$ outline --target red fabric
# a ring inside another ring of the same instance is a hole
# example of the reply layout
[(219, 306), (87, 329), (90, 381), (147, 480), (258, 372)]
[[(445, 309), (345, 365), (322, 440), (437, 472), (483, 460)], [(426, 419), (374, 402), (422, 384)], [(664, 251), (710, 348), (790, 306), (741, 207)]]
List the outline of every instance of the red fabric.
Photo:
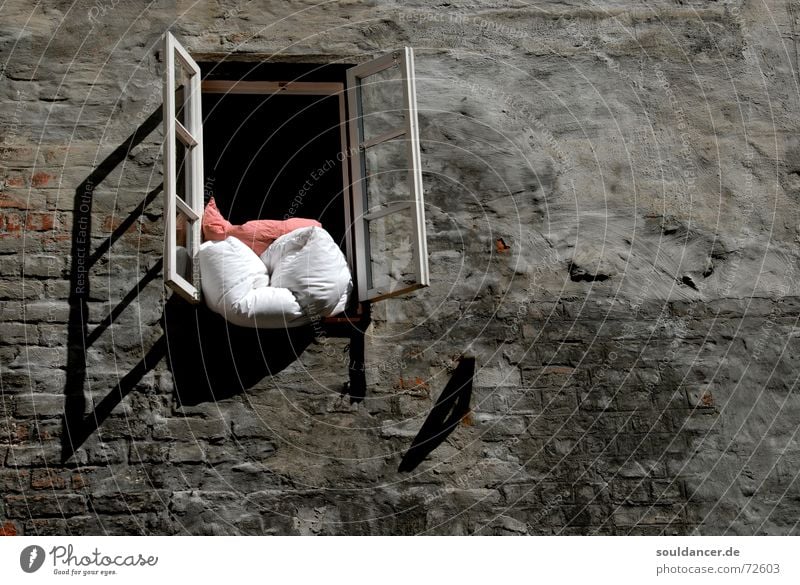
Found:
[(242, 225), (233, 225), (223, 217), (217, 207), (213, 198), (211, 198), (205, 209), (202, 221), (202, 232), (205, 240), (218, 241), (223, 240), (230, 235), (239, 239), (254, 250), (259, 257), (275, 239), (294, 230), (305, 227), (322, 227), (318, 221), (304, 218), (291, 218), (287, 220), (251, 220)]

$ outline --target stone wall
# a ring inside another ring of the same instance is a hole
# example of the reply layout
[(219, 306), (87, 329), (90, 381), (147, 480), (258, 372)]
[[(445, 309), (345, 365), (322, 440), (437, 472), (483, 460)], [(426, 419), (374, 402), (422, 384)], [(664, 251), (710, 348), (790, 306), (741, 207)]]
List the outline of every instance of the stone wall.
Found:
[[(797, 53), (800, 1), (666, 2), (453, 2), (435, 8), (424, 2), (118, 2), (91, 2), (5, 3), (0, 11), (0, 401), (0, 531), (9, 534), (797, 534), (800, 505), (797, 375), (798, 266), (800, 159)], [(160, 37), (169, 28), (197, 57), (359, 63), (405, 44), (415, 47), (431, 276), (430, 288), (374, 305), (365, 345), (366, 399), (352, 403), (341, 391), (348, 378), (347, 339), (305, 332), (240, 332), (167, 297), (161, 281)], [(398, 471), (404, 455), (451, 379), (460, 373), (475, 357), (474, 380), (458, 392), (470, 402), (432, 452), (411, 471)], [(213, 384), (214, 400), (198, 388), (218, 361), (229, 365)], [(195, 376), (178, 376), (179, 361)]]

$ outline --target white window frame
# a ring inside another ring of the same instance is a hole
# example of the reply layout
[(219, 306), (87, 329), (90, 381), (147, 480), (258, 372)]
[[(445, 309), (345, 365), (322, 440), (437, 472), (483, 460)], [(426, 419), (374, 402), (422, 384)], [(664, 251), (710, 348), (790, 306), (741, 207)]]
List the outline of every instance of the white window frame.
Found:
[[(355, 268), (359, 302), (372, 302), (403, 294), (429, 285), (429, 279), (414, 70), (413, 50), (409, 47), (348, 69), (346, 87), (340, 83), (298, 82), (201, 81), (200, 67), (171, 33), (167, 32), (164, 37), (164, 63), (163, 101), (165, 226), (164, 277), (165, 285), (191, 303), (200, 303), (201, 289), (198, 256), (201, 238), (201, 223), (204, 207), (203, 187), (204, 183), (202, 115), (201, 93), (252, 93), (259, 94), (280, 93), (304, 95), (339, 95), (342, 148), (351, 164), (343, 163), (345, 226), (349, 226), (346, 241), (346, 252), (351, 269)], [(381, 214), (404, 212), (413, 207), (413, 232), (412, 244), (415, 275), (415, 283), (402, 288), (391, 290), (368, 286), (369, 252), (367, 221), (377, 218), (379, 214), (368, 215), (369, 207), (363, 187), (367, 178), (361, 150), (402, 136), (406, 137), (410, 202), (382, 210)], [(394, 66), (401, 67), (403, 94), (404, 126), (364, 143), (362, 134), (360, 88), (361, 80)], [(187, 233), (188, 253), (192, 269), (191, 283), (179, 273), (176, 214), (179, 210), (186, 218), (191, 234)], [(184, 109), (188, 114), (188, 128), (176, 119), (176, 90), (175, 67), (176, 59), (188, 74), (188, 87), (184, 94)], [(177, 195), (176, 138), (182, 142), (187, 153), (185, 180), (186, 202)], [(345, 104), (350, 118), (345, 119)]]
[[(356, 264), (359, 302), (372, 302), (406, 293), (429, 285), (429, 275), (419, 137), (413, 51), (409, 46), (400, 51), (396, 51), (347, 70), (347, 97), (350, 121), (352, 190), (356, 251)], [(411, 240), (416, 281), (408, 286), (391, 290), (371, 285), (370, 276), (368, 221), (394, 213), (406, 213), (411, 209), (413, 232)], [(363, 153), (367, 148), (404, 136), (407, 148), (409, 202), (393, 205), (377, 212), (369, 213), (370, 208), (365, 187), (368, 179)], [(363, 134), (363, 116), (361, 94), (361, 81), (392, 67), (400, 67), (403, 93), (404, 125), (365, 141)]]
[[(201, 93), (201, 76), (199, 66), (170, 32), (166, 32), (164, 38), (163, 127), (164, 140), (163, 171), (165, 234), (164, 265), (164, 279), (166, 286), (191, 303), (199, 303), (201, 298), (200, 273), (198, 259), (201, 236), (201, 221), (203, 213), (203, 184), (204, 180)], [(176, 212), (182, 213), (187, 219), (187, 245), (186, 252), (191, 270), (191, 282), (179, 273)], [(187, 116), (188, 128), (176, 119), (176, 88), (175, 69), (176, 59), (188, 74), (188, 80), (185, 80), (183, 109)], [(185, 184), (185, 201), (178, 197), (175, 138), (183, 144), (186, 153)]]

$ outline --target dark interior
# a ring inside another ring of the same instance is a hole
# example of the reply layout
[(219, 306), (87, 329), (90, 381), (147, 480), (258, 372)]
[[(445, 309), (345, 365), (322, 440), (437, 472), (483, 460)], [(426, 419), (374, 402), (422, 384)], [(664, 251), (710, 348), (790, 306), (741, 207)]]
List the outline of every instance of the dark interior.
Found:
[[(235, 225), (254, 219), (283, 219), (294, 217), (317, 219), (344, 250), (345, 230), (339, 101), (338, 95), (325, 96), (223, 94), (203, 93), (205, 199), (213, 195), (222, 213)], [(202, 63), (204, 79), (263, 81), (344, 81), (345, 65), (271, 64), (236, 63)]]
[(254, 219), (285, 219), (289, 217), (316, 218), (343, 248), (344, 214), (342, 164), (338, 96), (316, 96), (217, 94), (207, 94), (203, 96), (204, 136), (204, 162), (207, 196), (213, 195), (221, 211), (232, 223), (239, 224)]

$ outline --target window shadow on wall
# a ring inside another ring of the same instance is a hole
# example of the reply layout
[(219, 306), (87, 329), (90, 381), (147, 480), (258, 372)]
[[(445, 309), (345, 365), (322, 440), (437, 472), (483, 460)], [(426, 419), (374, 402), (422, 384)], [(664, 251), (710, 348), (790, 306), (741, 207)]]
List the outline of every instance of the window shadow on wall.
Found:
[[(175, 392), (178, 403), (188, 405), (230, 397), (254, 385), (266, 376), (275, 375), (297, 359), (315, 337), (312, 327), (291, 329), (259, 330), (232, 326), (203, 306), (192, 306), (174, 296), (166, 303), (162, 323), (165, 333), (154, 342), (139, 362), (123, 374), (91, 410), (87, 398), (87, 355), (90, 349), (137, 298), (142, 290), (161, 277), (162, 261), (157, 261), (97, 324), (90, 328), (89, 302), (102, 300), (101, 296), (92, 296), (90, 273), (93, 267), (108, 255), (114, 244), (130, 229), (162, 191), (162, 184), (146, 193), (132, 212), (119, 223), (108, 237), (98, 244), (92, 240), (92, 217), (95, 191), (129, 156), (132, 150), (161, 126), (162, 112), (159, 107), (122, 143), (98, 165), (75, 190), (73, 198), (67, 356), (64, 410), (61, 440), (61, 460), (67, 462), (125, 398), (164, 357), (175, 380)], [(356, 335), (351, 357), (349, 394), (363, 400), (366, 389), (363, 379), (363, 338)]]
[(461, 358), (447, 385), (438, 397), (436, 402), (410, 447), (403, 457), (397, 471), (404, 472), (413, 471), (423, 460), (445, 440), (469, 411), (475, 367), (475, 358)]
[(161, 185), (148, 192), (136, 207), (96, 249), (92, 250), (92, 211), (96, 188), (106, 180), (111, 173), (127, 159), (132, 149), (160, 126), (162, 115), (159, 107), (134, 132), (94, 169), (92, 173), (76, 187), (73, 203), (73, 218), (71, 240), (71, 255), (66, 377), (62, 440), (62, 462), (66, 462), (145, 375), (162, 359), (166, 352), (165, 338), (159, 338), (136, 365), (128, 371), (88, 415), (85, 389), (87, 374), (87, 351), (136, 298), (141, 290), (160, 274), (162, 264), (156, 263), (89, 333), (89, 302), (92, 298), (90, 276), (91, 269), (132, 226), (162, 190)]
[(297, 359), (314, 339), (314, 331), (311, 326), (286, 329), (258, 329), (233, 326), (203, 305), (191, 305), (174, 296), (166, 304), (164, 314), (164, 326), (167, 343), (167, 365), (173, 375), (176, 403), (186, 406), (224, 399), (241, 393), (268, 376), (276, 375)]

